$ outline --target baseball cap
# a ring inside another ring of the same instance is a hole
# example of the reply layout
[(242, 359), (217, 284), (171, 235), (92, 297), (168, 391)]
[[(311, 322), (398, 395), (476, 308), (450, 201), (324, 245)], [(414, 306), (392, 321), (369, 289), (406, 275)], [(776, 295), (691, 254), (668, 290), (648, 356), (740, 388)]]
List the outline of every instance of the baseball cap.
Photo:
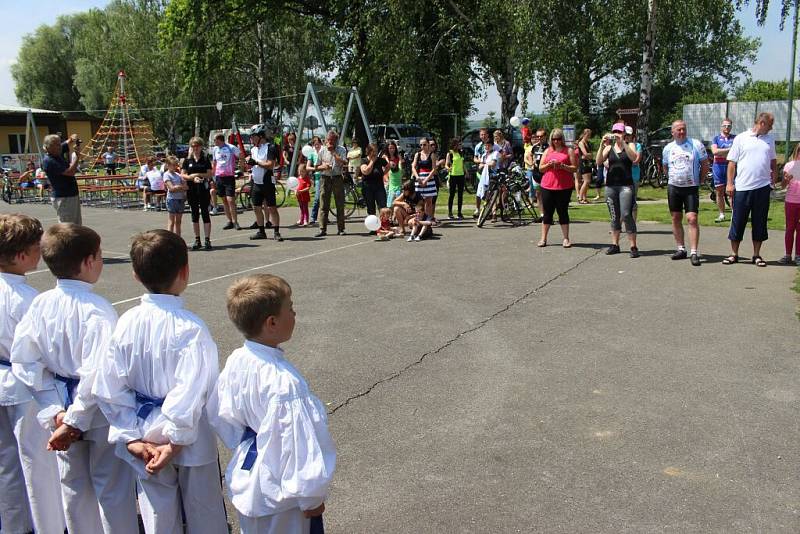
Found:
[(625, 129), (625, 127), (624, 123), (615, 123), (612, 127), (612, 132), (615, 133), (624, 133)]
[(633, 133), (633, 128), (629, 126), (625, 126), (625, 134), (630, 135), (634, 134)]

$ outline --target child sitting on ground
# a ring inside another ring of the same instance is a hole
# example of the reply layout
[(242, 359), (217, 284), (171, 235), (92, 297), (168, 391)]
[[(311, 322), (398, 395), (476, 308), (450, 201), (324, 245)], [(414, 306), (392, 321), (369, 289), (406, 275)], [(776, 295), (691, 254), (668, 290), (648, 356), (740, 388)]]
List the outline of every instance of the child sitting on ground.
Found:
[(57, 280), (56, 287), (37, 296), (16, 329), (11, 354), (14, 375), (29, 388), (42, 409), (38, 415), (39, 422), (53, 430), (47, 445), (48, 450), (62, 451), (57, 456), (67, 530), (74, 533), (138, 534), (134, 476), (129, 467), (115, 455), (113, 446), (109, 444), (109, 423), (97, 406), (97, 400), (91, 390), (102, 361), (107, 355), (108, 343), (118, 316), (108, 301), (92, 292), (92, 286), (99, 279), (103, 266), (99, 235), (90, 228), (70, 223), (52, 225), (44, 234), (41, 245), (42, 257)]
[(416, 204), (422, 200), (420, 195), (415, 192), (414, 183), (410, 180), (403, 184), (400, 196), (395, 199), (392, 204), (395, 220), (397, 221), (399, 229), (397, 236), (404, 236), (406, 228), (409, 223), (410, 218), (413, 217)]
[(336, 453), (327, 426), (327, 416), (324, 405), (312, 394), (306, 381), (285, 356), (279, 345), (291, 339), (295, 323), (291, 288), (282, 278), (266, 274), (255, 274), (238, 280), (227, 290), (227, 309), (231, 320), (246, 338), (244, 345), (229, 356), (217, 382), (216, 393), (209, 402), (209, 415), (216, 430), (227, 446), (235, 450), (224, 477), (230, 489), (232, 503), (239, 515), (239, 522), (242, 534), (303, 534), (322, 531), (322, 513), (335, 466)]
[(397, 228), (393, 228), (391, 225), (392, 210), (388, 208), (381, 208), (379, 212), (381, 226), (377, 231), (377, 240), (388, 240), (395, 236)]
[(0, 514), (3, 532), (63, 532), (65, 527), (62, 510), (59, 476), (55, 455), (48, 453), (45, 447), (49, 435), (35, 417), (40, 408), (25, 385), (13, 375), (9, 357), (15, 329), (27, 311), (38, 292), (26, 283), (25, 273), (35, 270), (41, 256), (40, 241), (43, 231), (40, 221), (22, 214), (0, 214), (0, 308), (6, 316), (0, 322), (0, 437), (0, 471), (3, 475), (0, 496)]
[(168, 230), (181, 237), (181, 224), (186, 202), (186, 193), (188, 186), (181, 176), (178, 170), (179, 166), (178, 159), (174, 156), (168, 156), (166, 159), (166, 171), (164, 174), (164, 184), (167, 190), (166, 201), (166, 205), (168, 213)]
[(117, 444), (117, 454), (131, 465), (138, 478), (138, 499), (145, 531), (149, 534), (183, 532), (182, 509), (186, 523), (186, 532), (224, 534), (228, 532), (221, 489), (216, 439), (206, 417), (206, 401), (213, 388), (218, 375), (218, 352), (207, 326), (193, 313), (184, 309), (180, 295), (187, 287), (189, 275), (187, 245), (178, 235), (158, 228), (134, 236), (130, 251), (134, 275), (148, 292), (141, 297), (141, 304), (127, 311), (120, 317), (111, 340), (109, 353), (98, 373), (93, 392), (110, 423), (109, 441)]
[(416, 214), (410, 218), (409, 223), (411, 227), (411, 233), (407, 240), (408, 242), (415, 241), (419, 241), (432, 235), (432, 218), (425, 213), (424, 204), (423, 202), (419, 202), (416, 207)]
[(297, 223), (297, 225), (304, 227), (308, 225), (309, 221), (309, 209), (310, 197), (311, 177), (305, 160), (298, 167), (298, 180), (299, 184), (296, 192), (296, 196), (300, 210), (300, 219)]

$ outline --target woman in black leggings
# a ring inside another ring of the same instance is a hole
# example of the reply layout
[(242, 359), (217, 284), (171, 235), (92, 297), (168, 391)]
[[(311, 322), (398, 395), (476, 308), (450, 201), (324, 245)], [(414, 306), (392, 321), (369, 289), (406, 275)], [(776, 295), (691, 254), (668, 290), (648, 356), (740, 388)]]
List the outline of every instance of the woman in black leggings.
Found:
[(465, 176), (464, 161), (460, 152), (461, 148), (461, 141), (457, 138), (453, 138), (450, 143), (450, 149), (446, 157), (446, 167), (449, 173), (449, 194), (448, 205), (449, 219), (453, 219), (453, 202), (456, 192), (458, 196), (457, 205), (457, 215), (459, 220), (463, 220), (462, 209), (465, 184)]
[(209, 212), (210, 198), (210, 184), (212, 164), (210, 156), (203, 151), (203, 140), (198, 137), (193, 137), (190, 141), (190, 152), (183, 162), (181, 175), (188, 185), (187, 200), (190, 207), (195, 240), (192, 250), (199, 250), (203, 247), (200, 236), (199, 221), (201, 216), (204, 224), (205, 250), (211, 250), (210, 236), (211, 228), (211, 222)]
[(539, 165), (539, 170), (543, 175), (541, 183), (543, 215), (541, 238), (537, 246), (542, 247), (546, 246), (549, 230), (554, 222), (553, 215), (557, 212), (563, 235), (562, 247), (568, 248), (572, 246), (569, 235), (569, 220), (568, 207), (574, 185), (573, 177), (577, 167), (577, 159), (573, 151), (566, 147), (562, 130), (556, 127), (551, 134), (549, 148), (545, 151)]

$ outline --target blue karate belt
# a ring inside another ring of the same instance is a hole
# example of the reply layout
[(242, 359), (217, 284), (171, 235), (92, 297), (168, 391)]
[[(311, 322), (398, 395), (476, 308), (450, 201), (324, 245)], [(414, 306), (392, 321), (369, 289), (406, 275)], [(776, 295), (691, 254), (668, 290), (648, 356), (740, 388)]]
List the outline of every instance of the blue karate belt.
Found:
[(66, 410), (73, 404), (74, 400), (74, 392), (76, 388), (80, 381), (80, 378), (75, 378), (67, 377), (54, 373), (54, 378), (58, 381), (62, 382), (66, 387), (66, 393), (63, 398), (64, 408)]
[(7, 360), (4, 359), (0, 359), (0, 366), (11, 367), (11, 362)]
[(147, 396), (135, 391), (135, 398), (137, 405), (137, 417), (143, 419), (147, 418), (155, 407), (161, 407), (165, 399), (163, 398), (156, 398)]
[(253, 440), (245, 456), (241, 469), (249, 471), (251, 470), (257, 458), (257, 435), (255, 431), (249, 427), (246, 427), (242, 436), (240, 443), (252, 438)]

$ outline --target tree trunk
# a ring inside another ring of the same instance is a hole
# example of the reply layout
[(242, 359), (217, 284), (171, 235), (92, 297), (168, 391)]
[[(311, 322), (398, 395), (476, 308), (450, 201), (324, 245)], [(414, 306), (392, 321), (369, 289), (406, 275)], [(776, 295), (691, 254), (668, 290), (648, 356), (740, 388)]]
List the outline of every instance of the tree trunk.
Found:
[(649, 0), (648, 5), (648, 24), (645, 39), (643, 46), (643, 58), (642, 62), (639, 107), (640, 110), (637, 125), (637, 135), (640, 142), (643, 146), (647, 146), (648, 138), (651, 98), (651, 94), (653, 82), (656, 20), (656, 0)]
[(513, 70), (513, 66), (509, 63), (502, 77), (495, 77), (495, 83), (501, 99), (501, 111), (500, 128), (508, 125), (510, 118), (516, 113), (519, 103), (519, 88), (516, 82)]

